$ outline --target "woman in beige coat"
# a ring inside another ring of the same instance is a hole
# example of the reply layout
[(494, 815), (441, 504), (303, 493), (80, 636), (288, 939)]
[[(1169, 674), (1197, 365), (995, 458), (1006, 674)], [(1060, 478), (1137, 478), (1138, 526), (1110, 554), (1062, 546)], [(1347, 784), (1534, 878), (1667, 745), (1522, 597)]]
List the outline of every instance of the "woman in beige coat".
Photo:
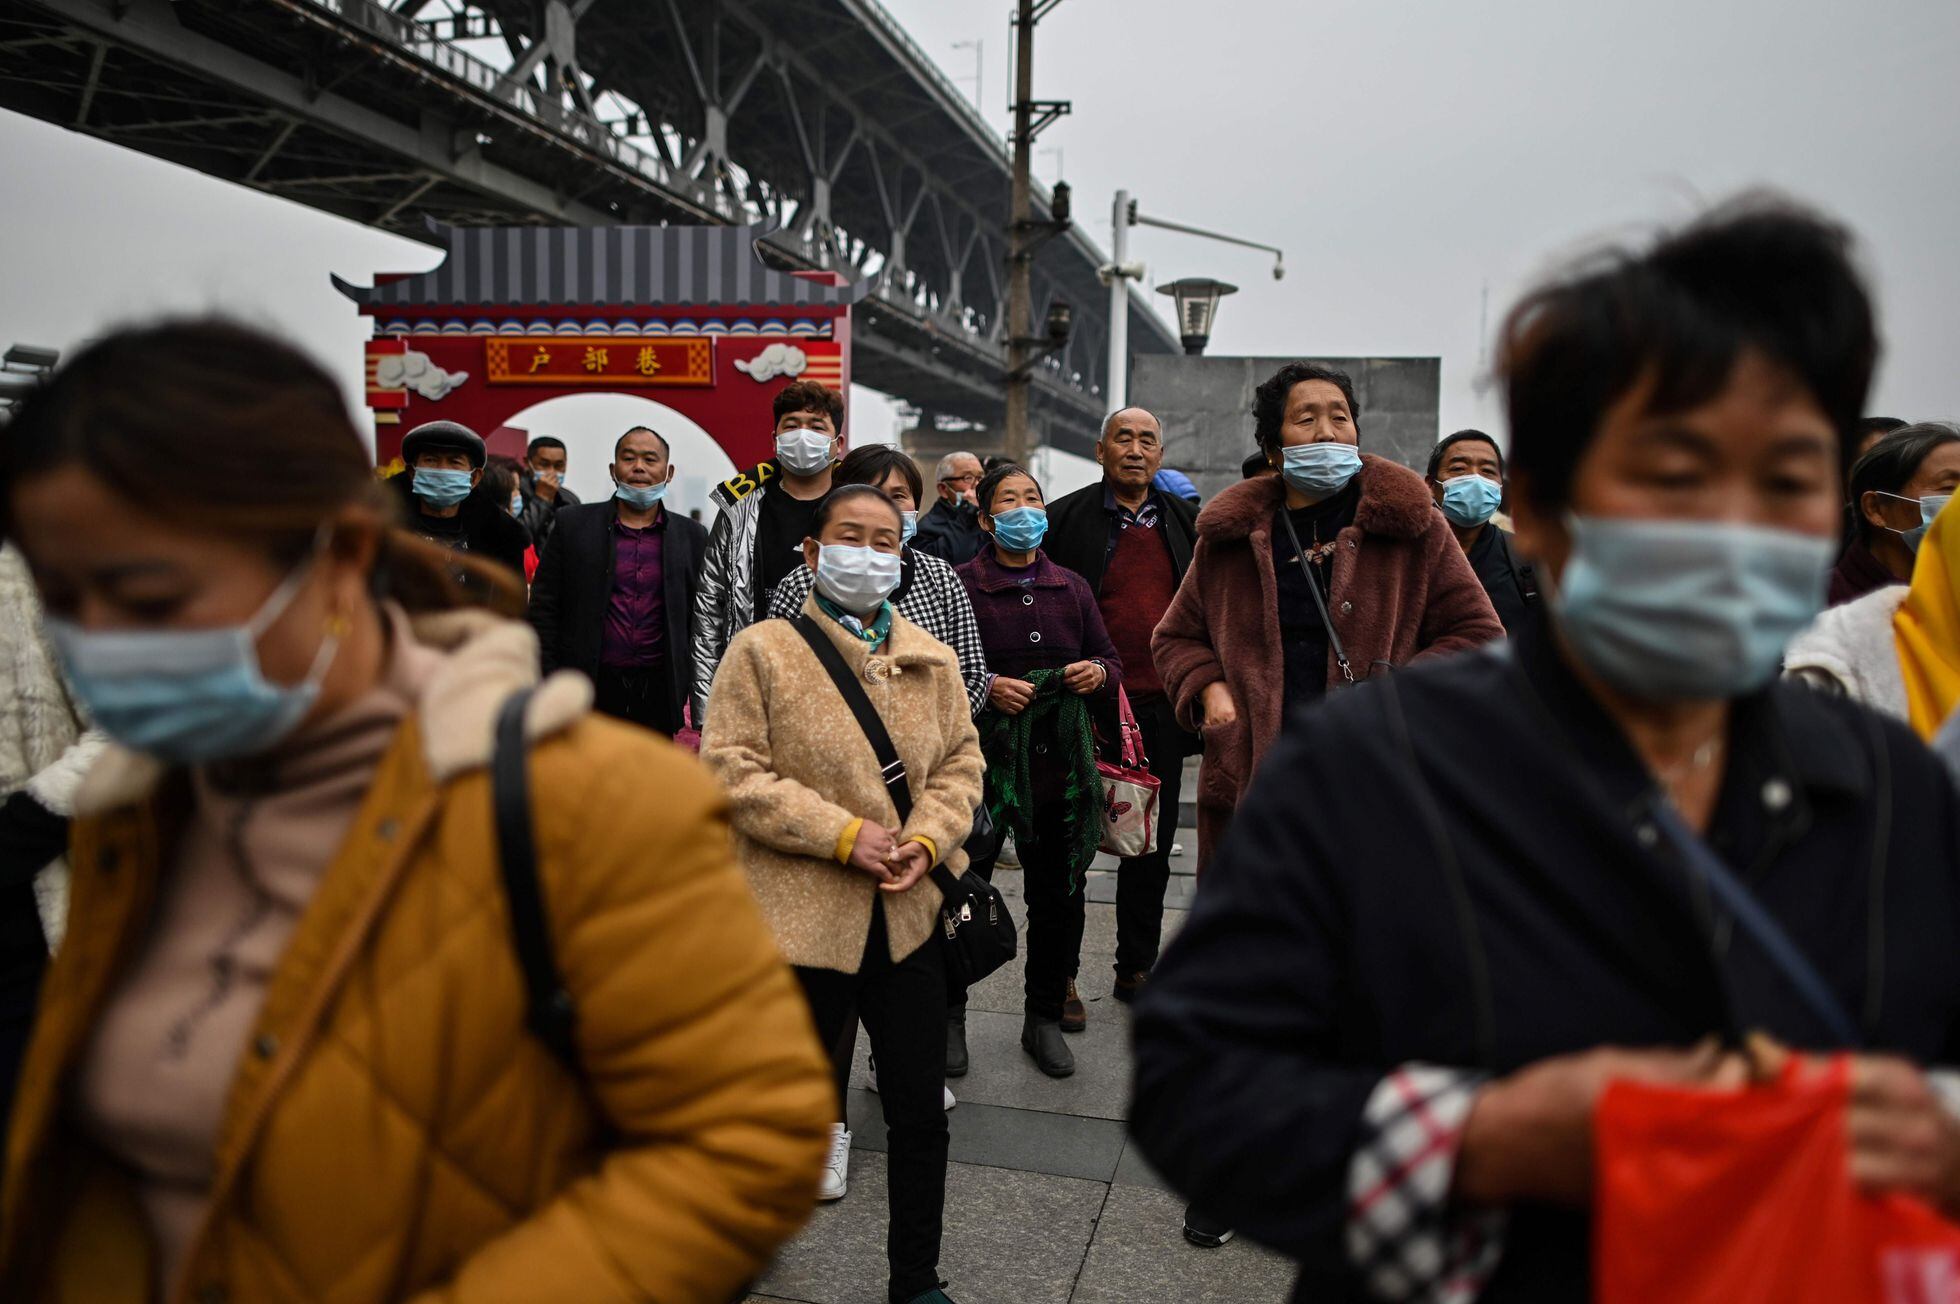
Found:
[[(894, 1304), (942, 1304), (937, 1271), (948, 1135), (942, 1106), (947, 995), (943, 960), (934, 936), (941, 894), (926, 875), (937, 862), (961, 873), (984, 767), (955, 653), (895, 612), (887, 598), (900, 575), (901, 517), (890, 499), (873, 486), (853, 485), (837, 489), (818, 507), (804, 550), (816, 584), (797, 619), (761, 621), (732, 640), (714, 680), (701, 755), (729, 791), (737, 849), (763, 911), (808, 997), (823, 1045), (836, 1048), (850, 1020), (861, 1015), (870, 1036), (889, 1135), (889, 1296)], [(913, 809), (901, 823), (871, 745), (799, 625), (830, 641), (865, 688), (905, 767)], [(839, 1122), (821, 1198), (844, 1195), (850, 1135)]]

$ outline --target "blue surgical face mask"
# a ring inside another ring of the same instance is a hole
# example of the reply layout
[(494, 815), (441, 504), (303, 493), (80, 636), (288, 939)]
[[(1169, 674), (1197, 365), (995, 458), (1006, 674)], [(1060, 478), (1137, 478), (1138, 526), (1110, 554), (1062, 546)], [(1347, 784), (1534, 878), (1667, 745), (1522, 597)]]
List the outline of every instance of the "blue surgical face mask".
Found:
[(1037, 549), (1044, 539), (1048, 526), (1048, 519), (1044, 508), (1023, 505), (992, 516), (995, 542), (1007, 552), (1026, 553)]
[(877, 608), (898, 585), (903, 564), (898, 554), (881, 552), (867, 546), (824, 545), (820, 547), (815, 586), (820, 594), (853, 615), (861, 615)]
[(1501, 503), (1504, 491), (1502, 486), (1478, 474), (1465, 474), (1442, 483), (1442, 509), (1446, 517), (1453, 525), (1467, 529), (1485, 524), (1494, 515)]
[(639, 511), (648, 510), (664, 499), (669, 487), (667, 483), (650, 486), (634, 486), (616, 482), (614, 496), (618, 500)]
[(258, 660), (257, 640), (290, 604), (311, 562), (289, 575), (245, 625), (189, 630), (91, 631), (50, 616), (45, 623), (69, 679), (95, 723), (121, 744), (173, 764), (196, 764), (260, 753), (282, 741), (313, 707), (338, 646), (338, 634), (329, 629), (303, 682), (286, 687), (265, 679)]
[(1316, 501), (1343, 490), (1361, 468), (1361, 457), (1355, 445), (1329, 441), (1283, 447), (1281, 474), (1291, 487)]
[(522, 506), (523, 506), (521, 494), (514, 493), (510, 503), (510, 512), (513, 517), (520, 517), (522, 514)]
[(412, 492), (431, 506), (441, 510), (458, 505), (468, 496), (472, 488), (472, 472), (466, 470), (421, 468), (413, 470)]
[(1756, 690), (1774, 678), (1785, 647), (1822, 609), (1828, 572), (1835, 552), (1834, 541), (1782, 530), (1705, 521), (1573, 517), (1568, 520), (1573, 550), (1550, 600), (1561, 630), (1579, 660), (1618, 690), (1646, 701), (1726, 699)]
[(917, 532), (918, 524), (918, 511), (901, 511), (902, 525), (902, 544), (909, 545)]
[(1952, 494), (1923, 496), (1915, 500), (1882, 491), (1878, 491), (1882, 496), (1905, 501), (1916, 501), (1920, 511), (1922, 524), (1907, 530), (1894, 530), (1910, 550), (1916, 554), (1926, 534), (1941, 511), (1952, 498)]

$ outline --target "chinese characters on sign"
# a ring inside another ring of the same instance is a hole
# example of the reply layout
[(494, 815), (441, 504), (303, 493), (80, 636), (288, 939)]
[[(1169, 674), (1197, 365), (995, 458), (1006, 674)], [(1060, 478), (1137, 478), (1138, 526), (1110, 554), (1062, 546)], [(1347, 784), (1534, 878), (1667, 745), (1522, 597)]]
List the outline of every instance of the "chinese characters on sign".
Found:
[(566, 386), (712, 386), (713, 380), (714, 341), (705, 337), (655, 339), (579, 336), (493, 336), (486, 339), (487, 378), (491, 383)]

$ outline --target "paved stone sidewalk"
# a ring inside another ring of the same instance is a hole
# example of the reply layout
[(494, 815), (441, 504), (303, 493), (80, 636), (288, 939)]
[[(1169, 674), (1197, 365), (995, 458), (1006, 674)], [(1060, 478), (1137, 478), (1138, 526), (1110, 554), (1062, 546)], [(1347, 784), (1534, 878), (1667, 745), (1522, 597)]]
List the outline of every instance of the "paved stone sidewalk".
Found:
[[(1278, 1304), (1288, 1298), (1293, 1273), (1287, 1261), (1240, 1239), (1216, 1251), (1192, 1247), (1181, 1236), (1182, 1201), (1151, 1172), (1129, 1143), (1123, 1126), (1129, 1077), (1128, 1010), (1111, 999), (1115, 939), (1114, 862), (1104, 858), (1091, 873), (1079, 988), (1089, 1009), (1089, 1029), (1069, 1038), (1079, 1068), (1060, 1082), (1043, 1077), (1020, 1048), (1021, 973), (1018, 961), (973, 990), (968, 1019), (972, 1071), (952, 1084), (960, 1102), (950, 1116), (951, 1152), (941, 1270), (958, 1304)], [(855, 1139), (847, 1198), (819, 1209), (808, 1229), (779, 1255), (750, 1304), (885, 1304), (885, 1138), (877, 1097), (868, 1090), (863, 1036), (848, 1109)], [(1185, 854), (1174, 859), (1170, 903), (1188, 906), (1197, 843), (1194, 829), (1178, 831)], [(996, 879), (1019, 920), (1023, 919), (1021, 874), (1004, 869)], [(1167, 933), (1183, 920), (1183, 909), (1167, 910)]]

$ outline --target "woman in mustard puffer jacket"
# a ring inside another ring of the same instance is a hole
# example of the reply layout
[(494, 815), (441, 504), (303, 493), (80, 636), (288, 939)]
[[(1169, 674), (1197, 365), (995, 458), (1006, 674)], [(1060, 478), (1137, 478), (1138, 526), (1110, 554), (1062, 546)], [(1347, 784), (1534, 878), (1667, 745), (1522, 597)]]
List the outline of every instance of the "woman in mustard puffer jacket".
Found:
[(123, 332), (88, 348), (20, 409), (0, 455), (4, 524), (32, 565), (66, 671), (98, 722), (116, 741), (78, 795), (69, 939), (50, 971), (12, 1122), (0, 1199), (0, 1299), (71, 1301), (720, 1301), (737, 1291), (810, 1211), (833, 1099), (807, 1010), (731, 858), (724, 802), (702, 769), (651, 734), (590, 715), (587, 683), (560, 675), (538, 686), (524, 718), (544, 925), (576, 1022), (564, 1057), (531, 1031), (486, 774), (499, 707), (538, 676), (529, 627), (442, 607), (450, 582), (442, 560), (385, 525), (366, 456), (332, 379), (287, 347), (238, 326), (193, 321)]

